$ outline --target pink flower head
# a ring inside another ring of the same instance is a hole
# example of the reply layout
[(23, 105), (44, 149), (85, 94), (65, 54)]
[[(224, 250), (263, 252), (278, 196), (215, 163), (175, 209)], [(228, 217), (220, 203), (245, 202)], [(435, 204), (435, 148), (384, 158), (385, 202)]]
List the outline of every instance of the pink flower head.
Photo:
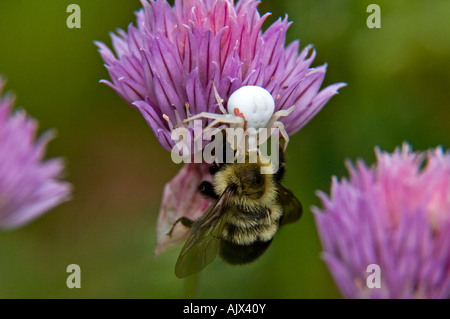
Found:
[[(121, 30), (111, 35), (114, 53), (104, 43), (97, 43), (101, 55), (109, 72), (112, 82), (103, 80), (128, 102), (140, 111), (164, 148), (171, 151), (175, 143), (171, 138), (171, 131), (183, 120), (200, 112), (220, 113), (214, 92), (213, 82), (225, 104), (232, 93), (243, 86), (254, 85), (262, 87), (269, 91), (275, 101), (275, 112), (296, 105), (296, 109), (287, 117), (281, 119), (289, 136), (301, 129), (344, 84), (338, 83), (319, 91), (325, 76), (326, 65), (310, 69), (316, 53), (309, 45), (299, 52), (300, 42), (295, 41), (285, 47), (286, 33), (290, 24), (287, 19), (279, 19), (263, 33), (262, 26), (269, 13), (261, 17), (257, 10), (258, 0), (241, 0), (235, 5), (232, 0), (176, 0), (172, 8), (167, 1), (141, 0), (143, 8), (137, 12), (137, 26), (130, 24), (127, 32)], [(187, 128), (192, 137), (193, 121), (180, 125)], [(208, 123), (203, 121), (203, 127)]]
[[(164, 0), (141, 0), (143, 8), (137, 12), (137, 25), (130, 24), (127, 31), (120, 30), (115, 34), (111, 34), (113, 50), (98, 42), (99, 50), (112, 81), (102, 80), (125, 100), (139, 110), (163, 147), (171, 152), (176, 144), (170, 135), (177, 126), (186, 130), (186, 140), (194, 141), (195, 132), (202, 131), (212, 120), (180, 122), (202, 112), (222, 114), (214, 91), (215, 87), (225, 107), (231, 94), (243, 86), (253, 85), (265, 88), (276, 102), (274, 112), (296, 106), (294, 111), (287, 116), (280, 119), (288, 135), (294, 134), (316, 115), (344, 83), (337, 83), (320, 90), (326, 71), (326, 65), (310, 68), (316, 54), (310, 45), (300, 50), (300, 41), (295, 41), (285, 46), (286, 34), (290, 24), (286, 18), (277, 20), (263, 32), (262, 27), (269, 14), (260, 15), (257, 10), (258, 0), (240, 0), (235, 5), (233, 0), (174, 0), (174, 7)], [(188, 192), (191, 197), (182, 201), (175, 200), (181, 198), (179, 184), (184, 177), (199, 181), (207, 175), (207, 168), (184, 167), (181, 173), (166, 186), (158, 227), (158, 251), (165, 247), (164, 240), (171, 243), (181, 242), (183, 236), (175, 236), (171, 239), (161, 233), (185, 210), (183, 206), (189, 203), (191, 217), (198, 217), (205, 212), (205, 201), (197, 192), (197, 185), (191, 181)], [(169, 198), (175, 191), (175, 198)], [(163, 221), (168, 224), (162, 226)]]
[[(450, 153), (444, 153), (441, 148), (430, 150), (426, 154), (413, 152), (406, 142), (401, 149), (397, 149), (391, 154), (376, 150), (377, 163), (369, 168), (360, 160), (355, 167), (349, 164), (350, 180), (333, 178), (330, 197), (320, 192), (324, 209), (313, 208), (323, 248), (323, 256), (338, 286), (347, 298), (450, 298)], [(380, 288), (368, 287), (367, 282), (368, 275), (367, 266), (377, 264), (380, 270)]]
[(37, 124), (35, 120), (27, 116), (24, 111), (18, 111), (12, 114), (13, 100), (12, 96), (2, 97), (4, 82), (0, 77), (0, 229), (6, 229), (19, 227), (31, 221), (57, 205), (68, 200), (71, 188), (68, 183), (61, 182), (58, 178), (65, 167), (60, 159), (42, 160), (46, 146), (52, 135), (48, 133), (35, 140), (35, 136), (37, 129)]

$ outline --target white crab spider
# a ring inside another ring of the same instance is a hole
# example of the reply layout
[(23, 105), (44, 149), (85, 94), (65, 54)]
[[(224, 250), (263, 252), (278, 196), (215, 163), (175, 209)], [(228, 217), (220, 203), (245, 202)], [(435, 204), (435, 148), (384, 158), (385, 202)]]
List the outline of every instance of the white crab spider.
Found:
[[(282, 122), (278, 121), (279, 118), (287, 116), (295, 109), (295, 105), (285, 110), (280, 110), (274, 113), (275, 103), (270, 93), (264, 88), (257, 86), (244, 86), (235, 91), (230, 97), (227, 104), (227, 110), (223, 107), (222, 100), (213, 84), (213, 86), (216, 98), (220, 109), (223, 114), (204, 112), (199, 113), (184, 120), (178, 125), (200, 118), (214, 119), (202, 132), (202, 133), (220, 123), (229, 124), (231, 128), (241, 128), (244, 130), (254, 129), (255, 135), (245, 135), (249, 138), (248, 143), (249, 147), (248, 152), (254, 152), (259, 150), (258, 146), (264, 143), (270, 135), (266, 133), (264, 138), (258, 138), (256, 143), (257, 136), (261, 131), (261, 129), (267, 129), (270, 133), (270, 129), (277, 128), (285, 141), (284, 146), (284, 151), (289, 141), (289, 136), (286, 131)], [(218, 128), (223, 129), (227, 125), (223, 125)], [(234, 140), (230, 145), (235, 146)], [(237, 142), (238, 146), (243, 144)], [(240, 149), (233, 148), (238, 151)]]

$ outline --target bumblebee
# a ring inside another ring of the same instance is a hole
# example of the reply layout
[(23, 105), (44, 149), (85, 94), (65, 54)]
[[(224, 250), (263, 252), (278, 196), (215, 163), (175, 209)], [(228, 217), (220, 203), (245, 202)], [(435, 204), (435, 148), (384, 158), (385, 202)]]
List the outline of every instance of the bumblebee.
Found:
[(283, 187), (280, 183), (285, 173), (285, 169), (282, 152), (280, 152), (280, 159), (278, 168), (274, 168), (268, 160), (259, 155), (256, 163), (237, 163), (213, 164), (210, 170), (213, 175), (213, 184), (204, 181), (198, 188), (201, 193), (214, 201), (206, 213), (194, 221), (183, 216), (176, 221), (168, 234), (169, 236), (178, 222), (191, 229), (189, 235), (176, 263), (175, 272), (177, 277), (182, 278), (197, 273), (213, 261), (218, 253), (225, 262), (232, 264), (245, 264), (254, 261), (264, 253), (271, 243), (280, 226), (297, 221), (302, 216), (302, 205), (292, 192)]

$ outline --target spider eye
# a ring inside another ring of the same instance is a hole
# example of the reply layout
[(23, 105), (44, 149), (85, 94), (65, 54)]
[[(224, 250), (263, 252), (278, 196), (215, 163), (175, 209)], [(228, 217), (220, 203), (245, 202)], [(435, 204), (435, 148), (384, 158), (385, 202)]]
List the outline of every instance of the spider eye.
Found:
[(228, 113), (234, 115), (239, 114), (238, 116), (243, 117), (247, 124), (247, 127), (251, 127), (257, 129), (265, 127), (274, 113), (275, 105), (274, 99), (266, 89), (258, 86), (243, 86), (231, 95), (227, 103)]

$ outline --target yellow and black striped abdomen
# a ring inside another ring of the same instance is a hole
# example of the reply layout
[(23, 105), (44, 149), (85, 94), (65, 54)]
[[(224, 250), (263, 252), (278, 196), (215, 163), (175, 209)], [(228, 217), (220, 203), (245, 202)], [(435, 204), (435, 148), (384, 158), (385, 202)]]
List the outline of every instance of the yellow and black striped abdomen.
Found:
[(257, 210), (250, 212), (240, 209), (237, 207), (226, 213), (230, 214), (221, 236), (220, 245), (220, 256), (226, 261), (233, 264), (242, 264), (254, 261), (257, 258), (268, 248), (279, 227), (279, 220), (282, 213), (281, 208), (277, 205), (272, 205), (272, 207), (261, 207)]

